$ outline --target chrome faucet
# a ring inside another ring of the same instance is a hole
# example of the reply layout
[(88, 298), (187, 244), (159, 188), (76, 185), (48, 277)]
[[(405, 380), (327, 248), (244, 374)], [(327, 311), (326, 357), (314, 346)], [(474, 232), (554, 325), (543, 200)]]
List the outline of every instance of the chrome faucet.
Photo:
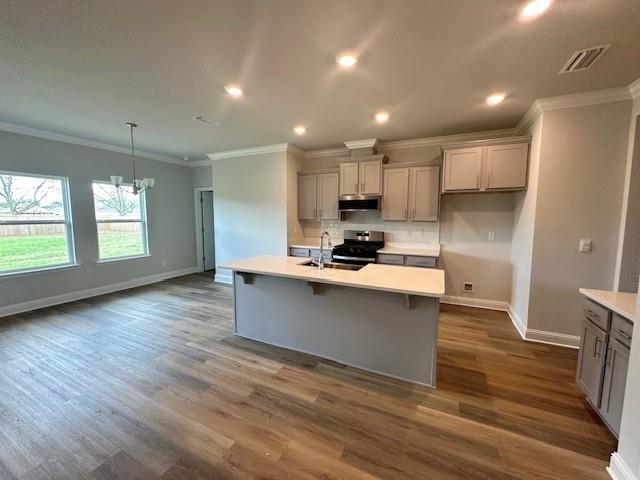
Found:
[(319, 270), (323, 270), (324, 268), (324, 255), (323, 257), (324, 249), (324, 238), (326, 235), (327, 239), (327, 246), (332, 249), (332, 244), (330, 234), (326, 231), (325, 231), (321, 234), (320, 241), (320, 252), (319, 257), (315, 263), (317, 264)]

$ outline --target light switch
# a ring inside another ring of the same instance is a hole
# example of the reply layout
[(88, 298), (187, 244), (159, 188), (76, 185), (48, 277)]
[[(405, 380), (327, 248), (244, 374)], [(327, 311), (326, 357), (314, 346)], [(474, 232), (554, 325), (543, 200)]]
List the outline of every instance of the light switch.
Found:
[(584, 253), (593, 251), (592, 250), (592, 240), (590, 239), (581, 239), (579, 243), (579, 252)]

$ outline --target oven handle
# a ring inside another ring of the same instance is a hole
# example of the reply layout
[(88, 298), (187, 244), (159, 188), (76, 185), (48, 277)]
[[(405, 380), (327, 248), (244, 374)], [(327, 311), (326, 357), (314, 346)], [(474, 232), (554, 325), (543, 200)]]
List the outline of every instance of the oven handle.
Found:
[(332, 258), (338, 260), (343, 260), (362, 261), (375, 262), (375, 257), (357, 257), (347, 256), (333, 255)]

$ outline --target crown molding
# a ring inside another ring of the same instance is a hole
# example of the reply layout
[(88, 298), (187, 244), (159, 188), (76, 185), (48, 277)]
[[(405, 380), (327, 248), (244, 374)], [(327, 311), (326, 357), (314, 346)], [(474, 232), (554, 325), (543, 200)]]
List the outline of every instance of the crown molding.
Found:
[(376, 148), (380, 141), (376, 138), (372, 138), (368, 139), (349, 141), (345, 141), (344, 144), (349, 150), (365, 148)]
[(396, 150), (435, 146), (440, 146), (445, 144), (449, 144), (472, 141), (515, 136), (518, 131), (514, 128), (485, 131), (469, 133), (432, 137), (387, 142), (380, 144), (380, 150), (386, 152)]
[(638, 79), (631, 83), (628, 88), (631, 95), (632, 99), (634, 99), (640, 96), (640, 78), (638, 78)]
[[(122, 147), (110, 144), (85, 139), (77, 137), (58, 133), (6, 122), (0, 122), (0, 131), (5, 131), (59, 142), (83, 146), (103, 150), (126, 154), (130, 153), (129, 147)], [(162, 162), (185, 166), (190, 166), (189, 162), (173, 157), (142, 151), (136, 150), (136, 156), (150, 159)]]
[(520, 133), (531, 125), (543, 111), (567, 108), (572, 108), (591, 105), (610, 103), (632, 99), (632, 87), (636, 82), (630, 85), (631, 86), (596, 90), (554, 97), (543, 98), (535, 101), (518, 123), (516, 128)]
[(208, 159), (204, 159), (204, 160), (191, 161), (189, 162), (189, 166), (195, 168), (195, 167), (210, 166), (212, 165), (212, 160)]
[(340, 147), (336, 148), (321, 149), (308, 151), (305, 154), (305, 158), (331, 157), (338, 156), (345, 156), (349, 155), (349, 148)]
[(224, 159), (233, 158), (256, 155), (269, 153), (288, 152), (299, 155), (304, 155), (304, 151), (294, 145), (287, 143), (278, 144), (259, 146), (211, 153), (207, 154), (208, 158), (213, 161)]

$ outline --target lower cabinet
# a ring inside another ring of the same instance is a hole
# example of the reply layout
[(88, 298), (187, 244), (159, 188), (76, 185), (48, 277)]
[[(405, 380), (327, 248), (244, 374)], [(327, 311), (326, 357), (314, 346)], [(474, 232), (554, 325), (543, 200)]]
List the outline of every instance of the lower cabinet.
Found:
[(586, 395), (589, 401), (613, 433), (617, 436), (619, 431), (626, 385), (632, 329), (631, 322), (600, 305), (587, 299), (584, 309), (584, 316), (576, 379), (577, 383)]
[[(320, 249), (311, 248), (294, 247), (290, 247), (289, 252), (289, 256), (296, 257), (307, 257), (318, 258), (320, 255)], [(332, 254), (331, 249), (323, 251), (323, 257), (326, 263), (332, 261)]]
[(427, 268), (436, 268), (438, 259), (435, 257), (409, 255), (389, 254), (377, 254), (377, 263), (382, 264), (394, 265), (409, 266)]

